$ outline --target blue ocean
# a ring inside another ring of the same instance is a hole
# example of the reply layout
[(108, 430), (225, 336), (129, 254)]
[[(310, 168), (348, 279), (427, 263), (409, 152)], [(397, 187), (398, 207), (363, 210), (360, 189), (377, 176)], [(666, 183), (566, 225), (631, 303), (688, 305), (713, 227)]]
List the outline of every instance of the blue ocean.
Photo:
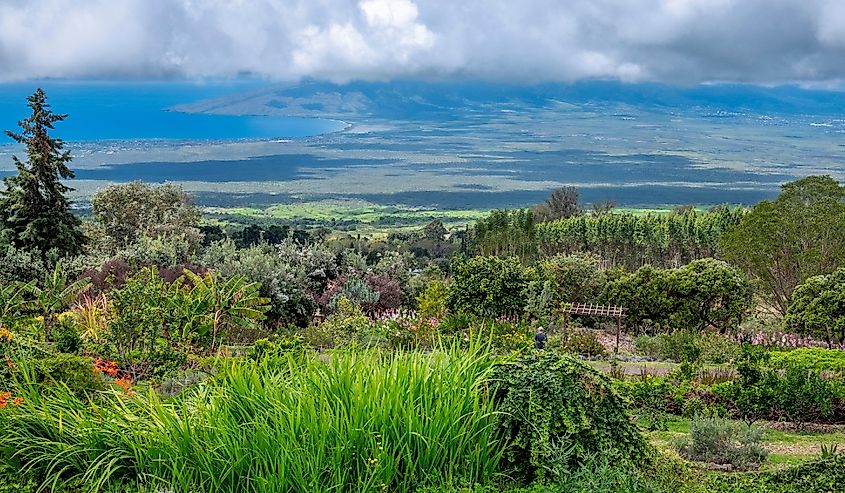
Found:
[[(167, 111), (170, 107), (257, 89), (263, 85), (259, 82), (226, 82), (204, 83), (176, 82), (80, 82), (42, 81), (0, 85), (0, 130), (18, 131), (17, 122), (30, 114), (25, 99), (39, 87), (45, 90), (53, 111), (70, 115), (57, 129), (56, 135), (70, 142), (85, 142), (111, 140), (150, 140), (157, 139), (195, 141), (210, 140), (269, 139), (303, 137), (341, 130), (345, 125), (341, 122), (314, 118), (244, 115), (237, 116), (189, 113)], [(0, 144), (11, 143), (10, 139), (2, 137)]]

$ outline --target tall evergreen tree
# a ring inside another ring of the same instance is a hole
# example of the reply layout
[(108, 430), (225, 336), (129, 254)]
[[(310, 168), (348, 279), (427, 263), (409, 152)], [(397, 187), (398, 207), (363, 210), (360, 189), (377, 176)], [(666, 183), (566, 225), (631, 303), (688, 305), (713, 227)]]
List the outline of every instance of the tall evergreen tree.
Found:
[(68, 166), (71, 157), (69, 151), (63, 151), (64, 144), (61, 139), (52, 138), (47, 131), (54, 130), (54, 123), (63, 121), (67, 116), (53, 113), (46, 101), (46, 95), (40, 87), (27, 101), (32, 113), (28, 118), (19, 122), (21, 134), (5, 131), (10, 138), (26, 146), (27, 158), (26, 163), (13, 156), (18, 174), (4, 179), (6, 189), (0, 195), (0, 243), (9, 244), (22, 249), (41, 251), (43, 255), (54, 249), (61, 255), (73, 255), (81, 252), (85, 238), (80, 226), (80, 220), (70, 212), (70, 203), (65, 193), (73, 190), (60, 181), (75, 176)]

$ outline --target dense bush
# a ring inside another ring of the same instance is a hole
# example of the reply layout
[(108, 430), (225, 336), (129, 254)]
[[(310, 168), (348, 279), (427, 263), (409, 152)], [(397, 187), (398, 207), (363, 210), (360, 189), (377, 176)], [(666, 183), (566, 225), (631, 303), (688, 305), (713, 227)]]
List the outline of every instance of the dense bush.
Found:
[(694, 334), (687, 331), (675, 331), (667, 334), (658, 334), (653, 336), (643, 335), (636, 337), (634, 341), (637, 352), (643, 355), (656, 360), (664, 360), (681, 361), (688, 359), (693, 349), (699, 355), (700, 361), (704, 363), (719, 364), (729, 363), (735, 359), (739, 351), (740, 344), (728, 337), (715, 333)]
[(555, 301), (558, 305), (565, 302), (594, 302), (599, 296), (603, 290), (607, 281), (607, 277), (601, 266), (601, 260), (598, 256), (587, 253), (580, 253), (567, 256), (559, 255), (540, 261), (537, 266), (539, 280), (551, 282), (556, 297)]
[(830, 274), (811, 277), (797, 286), (792, 294), (785, 319), (788, 327), (800, 334), (811, 336), (824, 341), (831, 345), (835, 344), (842, 345), (845, 341), (845, 268), (840, 268)]
[(505, 457), (507, 464), (527, 479), (546, 476), (552, 467), (570, 467), (594, 453), (602, 453), (609, 457), (647, 462), (651, 453), (650, 448), (635, 426), (628, 418), (623, 401), (612, 388), (609, 380), (594, 370), (572, 358), (546, 351), (526, 356), (512, 363), (498, 367), (493, 377), (493, 397), (500, 412), (498, 427), (508, 446)]
[(239, 250), (230, 239), (210, 245), (202, 259), (203, 264), (211, 266), (225, 277), (242, 276), (250, 281), (259, 283), (261, 295), (270, 299), (271, 309), (268, 315), (271, 319), (283, 324), (295, 324), (299, 326), (307, 326), (317, 306), (313, 298), (313, 293), (322, 293), (330, 276), (335, 276), (336, 265), (334, 255), (322, 248), (298, 245), (291, 240), (285, 240), (277, 246), (260, 244)]
[(89, 229), (89, 235), (93, 237), (97, 246), (110, 254), (129, 248), (135, 243), (152, 240), (160, 240), (163, 244), (173, 244), (168, 240), (179, 237), (185, 245), (186, 254), (195, 252), (200, 241), (201, 237), (198, 227), (200, 212), (191, 202), (191, 198), (181, 187), (171, 184), (151, 186), (139, 181), (129, 183), (109, 186), (97, 192), (91, 200), (94, 223), (94, 227)]
[(752, 426), (712, 417), (696, 417), (691, 421), (689, 436), (678, 439), (674, 444), (680, 455), (690, 460), (720, 464), (727, 464), (742, 469), (761, 464), (768, 457), (768, 452), (762, 447), (763, 431)]
[(529, 281), (518, 259), (514, 258), (483, 257), (463, 258), (459, 257), (454, 260), (452, 282), (448, 285), (447, 306), (452, 312), (484, 317), (493, 317), (523, 313), (526, 303), (525, 292)]
[(712, 259), (700, 259), (678, 269), (666, 270), (657, 269), (646, 265), (634, 273), (625, 275), (609, 283), (602, 296), (606, 303), (624, 306), (626, 310), (626, 324), (642, 330), (658, 330), (675, 329), (700, 331), (708, 327), (717, 328), (720, 332), (735, 331), (750, 307), (752, 291), (749, 282), (739, 271), (720, 261)]
[(830, 380), (825, 378), (816, 370), (795, 365), (789, 365), (783, 370), (767, 366), (768, 354), (761, 349), (744, 346), (736, 366), (740, 377), (735, 381), (716, 385), (713, 391), (730, 402), (740, 417), (748, 421), (760, 419), (783, 420), (794, 422), (822, 422), (829, 423), (845, 422), (845, 388), (840, 380)]
[(441, 280), (433, 280), (416, 298), (418, 306), (418, 312), (421, 317), (438, 319), (446, 316), (446, 299), (448, 291), (446, 286)]
[(833, 458), (809, 462), (783, 469), (776, 469), (768, 471), (725, 475), (711, 475), (703, 484), (705, 491), (716, 493), (829, 493), (845, 491), (845, 455), (839, 455)]
[(569, 352), (591, 358), (605, 356), (607, 352), (606, 348), (602, 345), (593, 331), (589, 330), (574, 330), (576, 331), (567, 332), (561, 342), (564, 349)]

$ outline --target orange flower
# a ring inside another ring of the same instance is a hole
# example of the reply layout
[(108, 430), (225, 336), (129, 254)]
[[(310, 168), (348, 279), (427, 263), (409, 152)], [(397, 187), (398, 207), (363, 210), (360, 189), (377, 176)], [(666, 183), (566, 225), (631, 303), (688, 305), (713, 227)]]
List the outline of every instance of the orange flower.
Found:
[(14, 368), (15, 365), (13, 361), (9, 359), (7, 359), (6, 362), (7, 367), (10, 368)]
[(120, 372), (115, 361), (109, 361), (105, 362), (102, 358), (96, 358), (94, 368), (95, 373), (104, 373), (112, 377), (116, 376)]
[(132, 381), (130, 377), (126, 376), (119, 378), (115, 379), (115, 384), (122, 388), (125, 394), (129, 396), (135, 395), (132, 389)]
[(13, 401), (13, 405), (18, 406), (19, 406), (24, 402), (24, 398), (22, 397), (16, 397)]
[(11, 396), (11, 392), (0, 392), (0, 408), (4, 408), (8, 405), (8, 401)]

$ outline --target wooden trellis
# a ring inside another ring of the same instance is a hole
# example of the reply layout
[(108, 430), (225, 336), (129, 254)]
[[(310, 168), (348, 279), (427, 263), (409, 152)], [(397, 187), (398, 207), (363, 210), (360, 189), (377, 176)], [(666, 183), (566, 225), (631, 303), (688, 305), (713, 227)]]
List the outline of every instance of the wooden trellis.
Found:
[(565, 303), (562, 308), (563, 313), (571, 315), (598, 316), (614, 318), (617, 324), (616, 339), (616, 347), (615, 351), (618, 355), (622, 320), (625, 316), (625, 308), (619, 306), (609, 305), (599, 305), (587, 303)]

